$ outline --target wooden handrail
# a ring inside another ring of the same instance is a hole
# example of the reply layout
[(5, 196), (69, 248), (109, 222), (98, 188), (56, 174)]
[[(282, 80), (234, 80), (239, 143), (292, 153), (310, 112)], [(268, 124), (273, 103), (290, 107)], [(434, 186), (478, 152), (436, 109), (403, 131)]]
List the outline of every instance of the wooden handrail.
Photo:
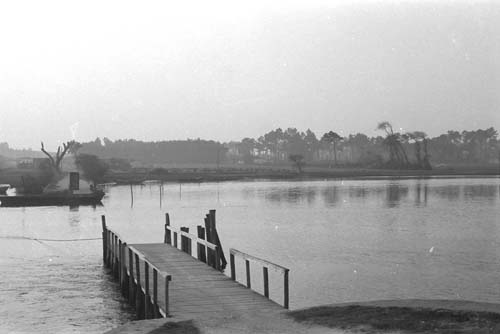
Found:
[(166, 278), (170, 281), (172, 280), (172, 276), (166, 272), (159, 269), (146, 258), (144, 254), (139, 251), (134, 247), (130, 245), (127, 245), (128, 248), (132, 250), (135, 255), (136, 253), (138, 257), (143, 261), (148, 263), (150, 267), (156, 269), (157, 272), (165, 278)]
[[(106, 221), (104, 216), (102, 216), (103, 238), (103, 251), (104, 263), (112, 269), (114, 275), (119, 281), (123, 291), (127, 290), (130, 303), (136, 306), (139, 318), (148, 318), (160, 315), (167, 318), (169, 312), (169, 282), (173, 279), (170, 274), (161, 270), (148, 260), (145, 255), (134, 247), (125, 243), (119, 234), (113, 231), (106, 226)], [(165, 309), (160, 308), (158, 301), (158, 275), (164, 278), (165, 294)], [(141, 274), (139, 261), (144, 262), (144, 284), (141, 284)], [(150, 271), (152, 271), (153, 287), (151, 292), (150, 281)], [(125, 262), (125, 253), (128, 253), (128, 266)]]
[(245, 259), (246, 283), (247, 288), (251, 289), (251, 278), (250, 261), (259, 262), (262, 266), (263, 276), (264, 296), (269, 298), (269, 282), (268, 267), (271, 267), (283, 273), (283, 287), (284, 294), (283, 305), (287, 310), (289, 307), (289, 269), (280, 265), (271, 262), (251, 255), (232, 248), (230, 250), (230, 257), (231, 279), (236, 281), (235, 255)]
[(260, 258), (240, 251), (233, 248), (230, 248), (230, 254), (237, 255), (246, 260), (251, 260), (253, 261), (262, 263), (272, 267), (276, 269), (277, 270), (284, 272), (288, 272), (290, 269), (274, 263)]

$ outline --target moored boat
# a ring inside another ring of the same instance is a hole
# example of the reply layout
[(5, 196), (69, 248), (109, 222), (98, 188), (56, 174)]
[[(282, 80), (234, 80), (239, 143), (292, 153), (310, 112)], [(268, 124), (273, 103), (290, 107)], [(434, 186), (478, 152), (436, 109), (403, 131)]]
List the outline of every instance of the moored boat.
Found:
[(0, 195), (5, 195), (7, 190), (10, 188), (10, 184), (0, 184)]
[(43, 206), (66, 205), (95, 205), (100, 204), (105, 193), (99, 189), (90, 193), (73, 193), (65, 191), (59, 192), (36, 194), (25, 194), (9, 196), (5, 195), (0, 195), (0, 206), (5, 207), (34, 206)]

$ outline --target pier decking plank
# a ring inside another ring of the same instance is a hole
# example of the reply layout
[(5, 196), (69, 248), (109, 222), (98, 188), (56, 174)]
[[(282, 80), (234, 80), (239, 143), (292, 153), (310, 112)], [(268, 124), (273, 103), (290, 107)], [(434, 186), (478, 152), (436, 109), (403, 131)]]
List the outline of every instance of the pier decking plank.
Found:
[[(174, 317), (179, 316), (196, 319), (218, 316), (223, 317), (245, 316), (245, 314), (259, 314), (282, 313), (286, 311), (278, 304), (234, 281), (220, 272), (180, 250), (167, 244), (161, 243), (157, 244), (129, 244), (143, 255), (146, 259), (160, 270), (166, 272), (172, 276), (172, 280), (169, 284), (169, 305), (170, 315)], [(144, 282), (144, 266), (141, 264), (141, 282)], [(160, 284), (158, 288), (160, 293), (164, 293), (164, 287)], [(150, 274), (150, 286), (152, 286), (152, 278)]]

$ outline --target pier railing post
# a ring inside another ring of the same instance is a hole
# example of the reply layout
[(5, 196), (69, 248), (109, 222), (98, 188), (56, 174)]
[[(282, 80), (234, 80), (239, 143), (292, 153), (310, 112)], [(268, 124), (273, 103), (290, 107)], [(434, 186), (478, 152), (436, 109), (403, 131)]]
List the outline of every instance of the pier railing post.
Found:
[(231, 278), (232, 280), (236, 280), (235, 260), (235, 257), (233, 253), (230, 253), (230, 262), (231, 274)]
[(129, 293), (128, 300), (129, 298), (129, 303), (131, 306), (135, 306), (135, 293), (136, 295), (135, 288), (134, 275), (133, 268), (134, 270), (133, 261), (134, 261), (133, 252), (129, 247), (128, 252), (129, 272)]
[[(207, 262), (206, 251), (206, 247), (205, 245), (198, 242), (197, 245), (197, 250), (198, 260), (199, 260), (205, 263)], [(197, 226), (197, 231), (199, 240), (200, 239), (205, 240), (205, 229), (201, 226)]]
[(267, 267), (263, 267), (263, 276), (264, 292), (264, 296), (268, 298), (269, 298), (269, 284), (268, 273), (268, 269)]
[(117, 267), (118, 274), (118, 278), (120, 286), (121, 288), (122, 284), (122, 268), (123, 264), (122, 253), (122, 243), (121, 239), (118, 238), (118, 269)]
[(121, 264), (121, 284), (122, 294), (126, 297), (128, 298), (128, 281), (126, 263), (125, 258), (126, 260), (126, 250), (127, 244), (126, 242), (122, 242), (121, 247), (121, 259), (122, 257)]
[(169, 278), (167, 277), (165, 277), (165, 315), (168, 316), (169, 314)]
[(150, 303), (151, 301), (149, 291), (149, 265), (147, 261), (144, 261), (144, 273), (145, 277), (144, 282), (145, 289), (144, 290), (144, 318), (146, 319), (150, 319)]
[(250, 271), (250, 263), (248, 259), (246, 261), (245, 259), (246, 267), (246, 274), (247, 288), (251, 288), (251, 284)]
[(171, 245), (172, 243), (172, 239), (170, 227), (170, 222), (169, 215), (167, 212), (165, 215), (165, 228), (164, 243)]
[(290, 271), (286, 270), (284, 272), (284, 307), (289, 310), (289, 272)]
[(178, 248), (178, 234), (179, 233), (175, 232), (173, 234), (174, 238), (174, 240), (173, 244), (175, 248)]
[(136, 278), (137, 283), (136, 286), (136, 305), (135, 305), (138, 318), (139, 319), (144, 319), (143, 309), (144, 305), (143, 306), (144, 299), (142, 296), (142, 286), (140, 280), (141, 275), (140, 272), (140, 267), (139, 256), (138, 254), (134, 254), (135, 258)]
[(103, 250), (103, 262), (106, 266), (107, 265), (107, 261), (106, 257), (107, 251), (107, 233), (106, 220), (104, 215), (101, 216), (102, 226), (102, 232)]
[(153, 268), (153, 317), (155, 318), (159, 318), (158, 299), (158, 272), (156, 268)]

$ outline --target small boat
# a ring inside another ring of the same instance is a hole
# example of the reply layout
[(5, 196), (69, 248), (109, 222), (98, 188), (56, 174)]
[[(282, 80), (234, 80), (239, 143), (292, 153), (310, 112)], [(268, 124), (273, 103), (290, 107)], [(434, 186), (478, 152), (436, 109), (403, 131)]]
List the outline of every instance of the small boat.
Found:
[(0, 184), (0, 195), (5, 195), (7, 190), (10, 188), (10, 184)]
[(101, 204), (101, 201), (105, 193), (99, 189), (90, 193), (73, 193), (66, 191), (49, 193), (35, 194), (23, 194), (10, 196), (6, 195), (0, 195), (0, 206), (5, 207), (39, 206), (77, 205), (96, 205)]

